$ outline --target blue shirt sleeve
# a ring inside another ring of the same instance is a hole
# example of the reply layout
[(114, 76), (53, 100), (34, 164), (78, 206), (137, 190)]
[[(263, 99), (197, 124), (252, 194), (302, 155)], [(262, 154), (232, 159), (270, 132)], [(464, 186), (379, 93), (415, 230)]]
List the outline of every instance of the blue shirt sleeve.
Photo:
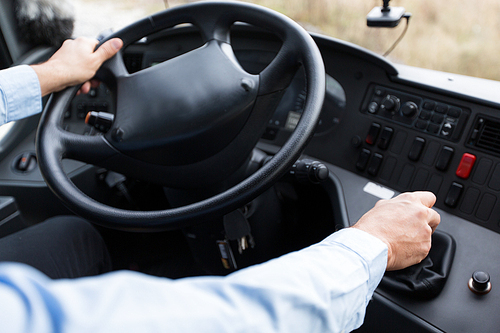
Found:
[(0, 264), (0, 323), (7, 323), (13, 332), (172, 332), (309, 332), (349, 332), (362, 324), (366, 307), (385, 270), (387, 262), (387, 246), (376, 238), (362, 231), (350, 228), (335, 233), (319, 243), (300, 251), (294, 252), (262, 264), (250, 267), (224, 277), (198, 277), (173, 280), (149, 276), (134, 272), (121, 271), (93, 277), (70, 280), (51, 280), (32, 268), (18, 264), (8, 263)]
[(12, 121), (27, 117), (42, 111), (41, 90), (38, 78), (34, 70), (29, 65), (20, 65), (0, 71), (0, 125)]

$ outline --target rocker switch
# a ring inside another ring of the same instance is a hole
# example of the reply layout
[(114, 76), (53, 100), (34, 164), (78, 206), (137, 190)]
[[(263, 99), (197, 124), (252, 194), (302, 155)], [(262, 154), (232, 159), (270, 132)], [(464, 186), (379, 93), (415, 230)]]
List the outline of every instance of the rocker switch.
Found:
[(389, 145), (392, 138), (393, 132), (394, 132), (392, 128), (388, 127), (385, 127), (382, 132), (378, 146), (380, 149), (385, 150), (387, 149)]
[(366, 143), (370, 145), (373, 145), (376, 141), (378, 137), (380, 131), (381, 125), (377, 123), (372, 123), (367, 136), (365, 140)]
[(368, 166), (367, 172), (371, 175), (374, 176), (376, 176), (380, 168), (380, 166), (383, 160), (383, 155), (379, 154), (380, 153), (375, 153), (372, 158)]
[(356, 166), (357, 169), (361, 171), (363, 171), (366, 169), (371, 153), (371, 151), (367, 149), (363, 149), (360, 154), (357, 161)]
[(408, 158), (413, 161), (418, 161), (423, 150), (425, 143), (425, 139), (418, 137), (417, 136), (412, 144), (408, 157)]
[(468, 178), (474, 165), (476, 160), (476, 156), (468, 153), (464, 153), (461, 160), (459, 165), (456, 171), (456, 175), (461, 178), (466, 179)]
[(444, 146), (441, 150), (441, 151), (438, 157), (438, 160), (435, 167), (439, 170), (442, 171), (446, 171), (449, 165), (454, 153), (454, 149), (450, 147), (446, 146)]
[(445, 199), (445, 204), (450, 207), (456, 207), (457, 204), (463, 190), (463, 185), (455, 182), (453, 182), (449, 190)]

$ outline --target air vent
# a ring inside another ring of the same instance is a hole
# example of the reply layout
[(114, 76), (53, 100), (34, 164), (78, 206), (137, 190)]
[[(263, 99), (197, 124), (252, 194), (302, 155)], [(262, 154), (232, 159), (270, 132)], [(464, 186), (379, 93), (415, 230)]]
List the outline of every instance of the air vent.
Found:
[(469, 144), (481, 149), (495, 154), (496, 155), (500, 156), (500, 120), (495, 120), (489, 119), (482, 117), (478, 117), (474, 126), (473, 131), (468, 142)]

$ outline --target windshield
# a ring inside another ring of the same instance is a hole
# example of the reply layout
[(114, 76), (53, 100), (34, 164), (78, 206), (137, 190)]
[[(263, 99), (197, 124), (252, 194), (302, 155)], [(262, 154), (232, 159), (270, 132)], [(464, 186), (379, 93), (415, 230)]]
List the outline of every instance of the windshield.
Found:
[[(497, 17), (500, 12), (500, 0), (467, 1), (459, 0), (434, 1), (412, 0), (392, 0), (389, 5), (403, 7), (412, 14), (406, 34), (402, 40), (387, 57), (392, 62), (448, 72), (491, 79), (500, 80), (500, 69), (496, 41), (500, 40), (500, 22)], [(316, 32), (354, 43), (381, 55), (385, 53), (404, 31), (407, 22), (404, 18), (396, 28), (369, 28), (366, 24), (366, 16), (374, 6), (382, 6), (382, 0), (255, 0), (250, 2), (266, 6), (281, 12), (290, 17), (312, 32)], [(132, 22), (156, 11), (194, 1), (190, 0), (74, 0), (76, 16), (75, 36), (95, 36), (108, 29), (117, 30)]]

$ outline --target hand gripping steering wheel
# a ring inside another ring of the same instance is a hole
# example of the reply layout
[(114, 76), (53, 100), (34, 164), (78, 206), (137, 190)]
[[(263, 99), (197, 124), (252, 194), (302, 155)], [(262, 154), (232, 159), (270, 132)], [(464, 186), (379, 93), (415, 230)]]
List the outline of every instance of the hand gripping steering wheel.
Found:
[[(247, 203), (267, 189), (287, 171), (300, 155), (313, 133), (322, 107), (325, 90), (325, 70), (319, 50), (310, 35), (296, 23), (283, 15), (262, 7), (245, 3), (215, 2), (200, 2), (167, 10), (141, 20), (109, 36), (121, 38), (126, 46), (150, 34), (188, 22), (198, 28), (204, 43), (201, 47), (147, 69), (131, 74), (126, 70), (121, 52), (104, 64), (97, 75), (113, 93), (116, 103), (116, 112), (111, 129), (103, 135), (87, 136), (66, 132), (62, 127), (63, 114), (79, 87), (72, 87), (53, 95), (41, 117), (38, 129), (36, 146), (40, 170), (51, 190), (74, 212), (104, 226), (126, 230), (168, 230), (195, 224), (212, 217), (225, 214)], [(154, 211), (136, 211), (114, 208), (93, 200), (78, 189), (63, 171), (62, 159), (69, 158), (104, 167), (117, 172), (176, 188), (193, 188), (224, 180), (244, 165), (263, 132), (284, 91), (301, 65), (304, 70), (307, 82), (307, 95), (302, 116), (296, 128), (287, 141), (273, 158), (252, 175), (221, 193), (204, 200), (178, 208)], [(246, 23), (274, 32), (283, 42), (277, 55), (267, 67), (258, 74), (247, 73), (239, 64), (232, 50), (229, 30), (236, 21)]]

